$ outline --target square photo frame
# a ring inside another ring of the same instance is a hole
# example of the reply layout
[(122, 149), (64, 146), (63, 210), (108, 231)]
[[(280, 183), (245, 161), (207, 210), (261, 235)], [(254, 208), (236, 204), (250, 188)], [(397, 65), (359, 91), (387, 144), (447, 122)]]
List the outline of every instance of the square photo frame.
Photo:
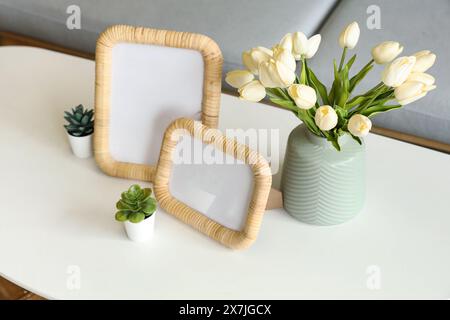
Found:
[[(178, 119), (169, 126), (165, 133), (154, 181), (154, 187), (155, 195), (162, 209), (215, 240), (232, 249), (241, 249), (249, 247), (257, 238), (271, 188), (272, 178), (270, 166), (264, 157), (247, 146), (225, 136), (219, 130), (206, 127), (199, 122), (191, 119)], [(210, 159), (186, 163), (177, 158), (182, 154), (189, 154), (188, 159), (194, 159), (200, 152), (190, 154), (195, 148), (195, 143), (202, 145), (201, 153), (225, 160), (217, 164)], [(186, 137), (192, 142), (188, 148), (179, 148), (181, 141), (186, 141)]]
[(148, 181), (153, 181), (157, 161), (165, 128), (174, 120), (181, 117), (187, 117), (200, 120), (205, 126), (216, 128), (218, 123), (221, 89), (222, 55), (220, 49), (214, 41), (205, 35), (122, 25), (116, 25), (108, 28), (99, 36), (96, 48), (95, 111), (94, 145), (95, 159), (100, 168), (110, 176)]

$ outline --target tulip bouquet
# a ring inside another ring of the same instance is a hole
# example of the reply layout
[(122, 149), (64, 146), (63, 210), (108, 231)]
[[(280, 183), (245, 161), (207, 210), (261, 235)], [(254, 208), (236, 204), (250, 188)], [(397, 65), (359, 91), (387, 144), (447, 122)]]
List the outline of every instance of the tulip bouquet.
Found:
[[(409, 56), (396, 58), (404, 49), (398, 42), (390, 41), (382, 42), (371, 50), (372, 58), (365, 66), (351, 77), (350, 71), (356, 58), (356, 54), (346, 60), (348, 51), (354, 48), (359, 40), (360, 30), (357, 22), (352, 22), (339, 35), (339, 45), (343, 49), (339, 64), (334, 59), (334, 80), (329, 91), (308, 66), (308, 59), (312, 58), (318, 50), (322, 37), (318, 34), (308, 39), (302, 32), (298, 32), (286, 34), (279, 43), (271, 49), (259, 47), (243, 52), (242, 57), (246, 70), (235, 70), (227, 73), (225, 81), (237, 90), (242, 99), (257, 102), (268, 96), (273, 103), (294, 113), (313, 134), (328, 139), (339, 152), (339, 136), (348, 133), (361, 145), (361, 137), (366, 136), (372, 127), (371, 118), (377, 114), (399, 108), (423, 97), (431, 90), (435, 88), (435, 78), (424, 72), (434, 64), (436, 56), (428, 50), (421, 51)], [(381, 82), (365, 93), (354, 95), (355, 88), (371, 70), (375, 63), (385, 65), (381, 78)], [(296, 74), (298, 60), (301, 65), (300, 72)]]

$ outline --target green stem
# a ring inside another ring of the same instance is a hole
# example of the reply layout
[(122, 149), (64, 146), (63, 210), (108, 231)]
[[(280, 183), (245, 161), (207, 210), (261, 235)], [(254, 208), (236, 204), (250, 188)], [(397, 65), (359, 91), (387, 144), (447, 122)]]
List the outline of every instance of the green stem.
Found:
[(293, 106), (289, 106), (284, 104), (281, 104), (277, 102), (274, 102), (270, 97), (269, 99), (275, 106), (286, 110), (291, 111), (296, 115), (298, 114), (298, 110), (299, 108)]
[(372, 93), (372, 92), (381, 88), (384, 84), (383, 82), (379, 82), (378, 84), (369, 90), (363, 95), (367, 95)]
[(302, 69), (300, 77), (300, 83), (303, 84), (307, 84), (307, 76), (306, 63), (306, 59), (302, 58)]
[(349, 116), (350, 118), (353, 114), (365, 112), (363, 111), (365, 110), (372, 105), (379, 95), (384, 93), (385, 92), (387, 87), (385, 88), (382, 86), (381, 86), (377, 89), (376, 89), (371, 97), (360, 105), (354, 110), (351, 112), (350, 112)]
[(341, 58), (338, 71), (341, 71), (344, 63), (347, 52), (347, 47), (344, 47), (341, 57)]
[(371, 59), (363, 68), (363, 69), (374, 63), (374, 59)]
[(309, 73), (309, 69), (306, 59), (304, 61), (304, 65), (306, 73), (306, 84), (309, 86), (311, 86), (311, 81)]
[(384, 83), (382, 81), (375, 86), (369, 90), (365, 93), (360, 95), (355, 96), (346, 104), (352, 105), (358, 98), (362, 97), (366, 97), (370, 96), (373, 92), (379, 89), (384, 86)]

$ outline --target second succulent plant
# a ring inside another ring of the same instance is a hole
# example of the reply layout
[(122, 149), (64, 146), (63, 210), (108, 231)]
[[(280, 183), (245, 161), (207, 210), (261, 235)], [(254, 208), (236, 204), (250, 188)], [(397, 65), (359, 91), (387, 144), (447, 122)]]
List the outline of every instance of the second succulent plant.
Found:
[(87, 136), (93, 133), (94, 129), (94, 110), (85, 108), (80, 103), (76, 108), (72, 108), (71, 113), (66, 111), (64, 117), (68, 124), (64, 126), (69, 134), (75, 137), (82, 137)]
[(115, 216), (116, 221), (122, 221), (120, 222), (129, 221), (134, 223), (138, 223), (149, 217), (156, 211), (157, 205), (156, 200), (152, 196), (152, 189), (148, 188), (141, 188), (138, 184), (133, 185), (126, 191), (121, 194), (121, 199), (116, 203), (116, 207), (118, 210)]

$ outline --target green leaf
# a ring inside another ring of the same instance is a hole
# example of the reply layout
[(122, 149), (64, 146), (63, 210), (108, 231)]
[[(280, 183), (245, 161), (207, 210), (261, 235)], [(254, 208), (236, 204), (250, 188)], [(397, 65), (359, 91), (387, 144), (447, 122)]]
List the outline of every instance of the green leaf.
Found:
[(126, 212), (120, 211), (115, 214), (115, 219), (118, 221), (123, 222), (128, 220), (128, 214)]
[(139, 195), (141, 191), (141, 187), (139, 185), (135, 184), (129, 187), (127, 195), (129, 198), (134, 198), (134, 199), (138, 198)]
[(394, 90), (395, 89), (391, 89), (381, 88), (376, 91), (375, 92), (376, 97), (373, 102), (372, 104), (383, 104), (391, 100), (395, 97)]
[(85, 126), (88, 125), (89, 121), (90, 120), (88, 115), (84, 115), (81, 120), (81, 122), (80, 120), (81, 125)]
[(349, 132), (347, 133), (360, 145), (362, 145), (362, 142), (360, 138), (353, 135)]
[(343, 50), (341, 57), (338, 71), (341, 71), (346, 57), (347, 51), (348, 50), (347, 47), (344, 47)]
[(270, 101), (284, 108), (294, 112), (296, 115), (297, 113), (299, 108), (296, 106), (294, 102), (282, 99), (273, 98), (269, 98)]
[(77, 113), (74, 115), (74, 119), (78, 121), (79, 122), (81, 122), (82, 117), (83, 117), (82, 113)]
[(336, 64), (336, 60), (334, 58), (333, 62), (334, 74), (334, 79), (331, 90), (330, 91), (328, 101), (329, 99), (330, 105), (334, 105), (335, 101), (337, 100), (336, 98), (338, 93), (340, 89), (340, 81), (338, 69)]
[(74, 131), (79, 129), (79, 127), (75, 125), (71, 125), (73, 124), (69, 125), (65, 125), (65, 128), (70, 131)]
[(303, 109), (299, 109), (298, 117), (299, 117), (302, 122), (306, 125), (309, 130), (319, 136), (321, 136), (321, 131), (317, 126), (315, 123), (314, 116), (310, 114), (309, 114), (308, 110)]
[(293, 100), (289, 95), (286, 89), (278, 88), (274, 88), (277, 93), (278, 93), (280, 97), (290, 101), (294, 101)]
[(284, 97), (280, 96), (279, 97), (278, 91), (275, 90), (275, 88), (266, 88), (266, 93), (269, 98), (281, 99)]
[(337, 104), (344, 107), (348, 99), (349, 93), (349, 88), (348, 71), (348, 67), (346, 66), (342, 69), (340, 80), (341, 78), (341, 86), (340, 84), (341, 89), (337, 100)]
[(93, 128), (90, 128), (84, 132), (85, 137), (87, 135), (91, 135), (89, 134), (93, 133), (94, 129), (93, 131)]
[(70, 118), (72, 118), (73, 114), (69, 113), (68, 111), (64, 111), (65, 116), (66, 116)]
[(323, 131), (324, 134), (328, 141), (332, 143), (332, 144), (335, 148), (337, 151), (341, 151), (341, 150), (340, 146), (338, 142), (338, 137), (334, 135), (334, 133), (333, 132)]
[(350, 83), (349, 92), (352, 92), (357, 85), (358, 84), (362, 81), (367, 74), (367, 73), (371, 71), (373, 67), (373, 64), (368, 64), (363, 68), (354, 76), (350, 79)]
[(132, 203), (133, 202), (130, 202), (134, 200), (132, 199), (130, 193), (127, 191), (123, 192), (122, 191), (121, 198), (122, 200), (128, 203)]
[(372, 91), (371, 95), (367, 96), (367, 100), (366, 100), (360, 105), (351, 112), (350, 116), (356, 113), (361, 113), (361, 114), (368, 108), (374, 106), (381, 105), (380, 103), (376, 102), (379, 97), (384, 96), (383, 94), (387, 91), (388, 91), (392, 90), (384, 86), (382, 86)]
[(145, 188), (141, 190), (143, 190), (143, 192), (142, 196), (140, 200), (140, 201), (144, 202), (145, 201), (150, 198), (150, 197), (152, 193), (152, 189), (150, 188)]
[(379, 113), (385, 112), (401, 108), (403, 106), (401, 105), (379, 105), (371, 107), (370, 107), (361, 112), (361, 114), (366, 116), (368, 117), (372, 117)]
[(308, 70), (308, 74), (311, 81), (311, 83), (316, 91), (317, 93), (318, 91), (320, 98), (321, 96), (322, 102), (323, 104), (328, 105), (330, 104), (328, 99), (327, 90), (324, 84), (320, 82), (314, 73), (309, 67)]
[(270, 99), (271, 98), (285, 100), (292, 101), (291, 97), (290, 97), (285, 89), (277, 88), (266, 88), (266, 92)]
[(335, 58), (333, 61), (334, 75), (334, 79), (335, 81), (339, 81), (340, 83), (339, 73), (336, 62)]
[(336, 105), (335, 108), (334, 108), (338, 117), (338, 127), (341, 128), (346, 125), (348, 113), (346, 109)]
[(358, 105), (362, 103), (370, 97), (364, 96), (357, 96), (355, 97), (346, 103), (345, 107), (348, 111), (349, 110)]
[(74, 119), (67, 116), (65, 116), (64, 119), (70, 124), (78, 127), (80, 124), (79, 122)]
[(336, 140), (338, 139), (335, 139), (331, 140), (331, 142), (333, 146), (337, 151), (341, 151), (341, 148), (338, 141)]
[(348, 69), (349, 70), (350, 70), (355, 60), (357, 55), (355, 54), (354, 54), (347, 63), (346, 66)]
[(142, 211), (147, 215), (152, 213), (155, 212), (157, 206), (156, 205), (156, 201), (150, 201), (152, 202), (147, 202), (143, 208)]
[(135, 212), (137, 213), (133, 213), (129, 214), (128, 218), (130, 222), (134, 223), (138, 223), (144, 220), (145, 218), (145, 214), (140, 212)]
[(116, 204), (116, 208), (119, 210), (136, 210), (137, 208), (137, 206), (134, 206), (130, 203), (128, 203), (121, 199)]

